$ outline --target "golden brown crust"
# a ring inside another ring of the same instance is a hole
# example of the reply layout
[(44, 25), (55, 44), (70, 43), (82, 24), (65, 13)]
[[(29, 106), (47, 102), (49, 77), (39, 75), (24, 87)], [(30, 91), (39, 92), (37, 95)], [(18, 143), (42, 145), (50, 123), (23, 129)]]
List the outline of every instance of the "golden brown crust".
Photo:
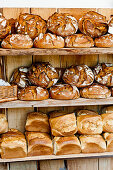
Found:
[(36, 63), (31, 66), (28, 73), (28, 77), (32, 84), (46, 88), (48, 88), (57, 83), (57, 82), (59, 78), (58, 72), (57, 71), (52, 65), (47, 62), (42, 62), (40, 63)]
[(25, 127), (26, 131), (31, 131), (44, 132), (49, 133), (50, 131), (49, 123), (48, 116), (45, 114), (41, 112), (32, 112), (28, 114)]
[(92, 71), (87, 65), (84, 65), (74, 66), (73, 65), (71, 66), (65, 70), (64, 75), (63, 73), (63, 78), (64, 82), (69, 84), (74, 85), (78, 87), (84, 87), (92, 84), (94, 80), (94, 75)]
[(71, 35), (66, 37), (65, 40), (65, 47), (76, 48), (84, 48), (93, 47), (94, 46), (94, 42), (92, 38), (89, 36), (82, 34), (74, 34), (76, 35)]
[(2, 48), (10, 48), (8, 49), (13, 48), (21, 49), (24, 48), (31, 48), (33, 45), (32, 39), (28, 36), (30, 35), (15, 34), (10, 34), (12, 35), (9, 35), (3, 40), (1, 44)]
[(61, 116), (67, 114), (65, 111), (60, 110), (57, 110), (49, 112), (50, 119), (51, 118), (53, 118)]
[(78, 24), (76, 18), (71, 15), (67, 13), (59, 13), (55, 12), (53, 15), (48, 18), (47, 24), (47, 28), (52, 32), (57, 35), (61, 35), (63, 37), (67, 37), (65, 36), (71, 35), (77, 32), (78, 28)]
[(67, 137), (54, 137), (53, 141), (54, 149), (54, 153), (55, 155), (59, 155), (74, 154), (79, 154), (81, 152), (81, 148), (80, 143), (77, 137), (75, 136), (71, 136)]
[(77, 131), (76, 118), (74, 113), (70, 113), (70, 114), (63, 115), (58, 117), (52, 118), (49, 119), (50, 126), (51, 128), (51, 132), (53, 136), (69, 136), (74, 135)]
[(39, 35), (41, 33), (45, 33), (47, 29), (47, 25), (45, 20), (44, 22), (44, 18), (43, 20), (39, 15), (30, 14), (26, 13), (22, 14), (20, 14), (18, 19), (16, 23), (15, 24), (16, 29), (17, 33), (22, 34), (27, 34), (33, 39)]
[(94, 42), (96, 47), (103, 47), (108, 48), (113, 47), (113, 34), (108, 34), (104, 35), (100, 37), (95, 39)]
[(109, 152), (113, 152), (113, 133), (104, 133), (103, 135), (105, 140), (107, 144), (107, 146), (106, 151)]
[(48, 33), (44, 34), (40, 33), (42, 34), (39, 34), (39, 36), (35, 38), (34, 43), (34, 47), (39, 48), (63, 48), (64, 46), (64, 39), (60, 36), (58, 36), (54, 34)]
[(99, 37), (102, 35), (104, 35), (107, 31), (108, 27), (107, 29), (107, 24), (106, 17), (94, 11), (90, 11), (88, 12), (79, 19), (79, 29), (82, 33), (92, 37), (92, 38)]
[(93, 84), (90, 86), (80, 89), (80, 93), (81, 97), (86, 98), (96, 98), (94, 99), (98, 98), (96, 99), (101, 98), (107, 98), (111, 96), (111, 91), (105, 86), (98, 84), (94, 83), (96, 84)]
[(0, 114), (0, 134), (4, 133), (8, 131), (8, 121), (7, 123), (6, 115), (4, 114)]

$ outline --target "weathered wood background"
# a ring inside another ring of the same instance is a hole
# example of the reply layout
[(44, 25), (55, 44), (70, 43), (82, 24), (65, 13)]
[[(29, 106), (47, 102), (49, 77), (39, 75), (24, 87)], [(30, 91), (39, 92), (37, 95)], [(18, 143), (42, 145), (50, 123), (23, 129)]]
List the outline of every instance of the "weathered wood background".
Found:
[[(33, 62), (40, 61), (47, 61), (51, 63), (54, 67), (62, 67), (64, 68), (71, 65), (72, 64), (86, 64), (89, 66), (93, 66), (97, 64), (99, 62), (112, 62), (113, 64), (113, 56), (111, 55), (97, 55), (69, 56), (65, 56), (61, 55), (63, 56), (14, 56), (8, 57), (8, 56), (0, 58), (0, 76), (5, 78), (5, 79), (9, 80), (13, 70), (18, 67), (24, 65), (29, 65)], [(66, 169), (71, 170), (113, 170), (113, 158), (101, 158), (97, 159), (81, 159), (65, 160), (39, 161), (24, 162), (16, 163), (0, 164), (0, 170), (7, 170), (5, 169), (12, 170), (62, 170)], [(52, 9), (46, 8), (48, 9), (38, 8), (2, 8), (4, 9), (0, 9), (0, 12), (7, 18), (12, 18), (10, 17), (16, 18), (18, 17), (20, 13), (26, 13), (24, 12), (41, 15), (44, 19), (46, 19), (52, 14), (56, 11), (59, 12), (67, 12), (74, 15), (78, 20), (82, 15), (90, 10), (93, 10), (98, 12), (106, 16), (108, 20), (112, 14), (113, 16), (113, 9), (85, 9), (87, 8), (81, 9), (58, 9), (54, 8)], [(24, 132), (24, 127), (27, 113), (34, 110), (34, 108), (19, 108), (15, 109), (2, 109), (1, 111), (6, 113), (7, 115), (8, 120), (9, 124), (9, 128), (16, 128)], [(35, 109), (45, 112), (45, 113), (51, 110), (58, 109), (58, 106), (57, 108), (53, 108), (49, 107), (51, 108), (35, 108)], [(100, 107), (101, 106), (86, 106), (88, 107), (84, 107), (85, 108), (92, 109), (98, 111), (99, 111)], [(75, 107), (60, 107), (60, 109), (65, 110), (72, 111), (76, 109)], [(83, 109), (82, 105), (81, 107), (78, 107)]]

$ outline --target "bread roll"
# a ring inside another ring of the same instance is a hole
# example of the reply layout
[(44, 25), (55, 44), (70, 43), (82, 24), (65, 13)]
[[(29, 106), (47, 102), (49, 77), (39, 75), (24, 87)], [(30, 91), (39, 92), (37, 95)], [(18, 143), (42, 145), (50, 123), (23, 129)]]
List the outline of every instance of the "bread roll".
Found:
[(4, 133), (8, 131), (8, 121), (7, 123), (6, 115), (4, 114), (0, 114), (0, 134)]
[(81, 110), (77, 112), (77, 125), (78, 133), (81, 134), (86, 135), (90, 135), (101, 134), (103, 129), (102, 124), (102, 119), (100, 115), (97, 115), (99, 114), (93, 111), (85, 110)]
[(50, 96), (52, 99), (65, 100), (76, 99), (80, 97), (78, 88), (75, 86), (70, 85), (66, 84), (58, 84), (54, 86), (52, 88), (51, 86), (49, 93), (50, 91)]
[(81, 152), (81, 148), (80, 143), (77, 137), (75, 136), (71, 136), (67, 137), (54, 137), (53, 141), (54, 149), (54, 154), (56, 155), (60, 155), (75, 154), (79, 154)]
[(106, 145), (105, 141), (101, 135), (84, 135), (79, 137), (81, 144), (81, 148), (83, 153), (96, 153), (105, 152), (106, 150)]
[(27, 34), (31, 37), (30, 38), (34, 39), (36, 37), (41, 33), (45, 33), (47, 29), (47, 25), (45, 20), (44, 22), (44, 18), (43, 20), (39, 15), (30, 14), (26, 13), (22, 14), (20, 14), (18, 20), (17, 18), (17, 23), (16, 21), (15, 26), (17, 33), (22, 34)]
[(81, 97), (86, 98), (96, 98), (94, 99), (103, 98), (107, 98), (111, 96), (111, 91), (105, 86), (98, 84), (94, 83), (96, 84), (93, 84), (90, 86), (80, 89), (80, 93)]
[(33, 113), (29, 113), (27, 116), (26, 125), (25, 127), (26, 131), (34, 131), (41, 132), (45, 132), (49, 133), (50, 131), (49, 123), (48, 116), (45, 114), (41, 112), (31, 112)]
[(10, 129), (8, 132), (2, 135), (1, 150), (1, 158), (4, 159), (19, 158), (26, 157), (27, 155), (27, 149), (25, 137), (21, 132), (15, 129)]
[(64, 111), (60, 110), (57, 110), (49, 112), (49, 117), (52, 118), (58, 117), (63, 115), (68, 114)]
[(32, 84), (46, 88), (50, 88), (51, 86), (56, 84), (59, 78), (58, 72), (57, 71), (52, 65), (46, 62), (42, 62), (40, 63), (36, 63), (31, 66), (28, 73), (28, 77)]
[(10, 35), (9, 35), (3, 40), (1, 44), (2, 48), (7, 48), (9, 49), (14, 48), (12, 49), (16, 48), (18, 49), (27, 48), (31, 48), (33, 45), (32, 39), (27, 35), (17, 34), (12, 34)]
[(84, 87), (92, 84), (94, 80), (94, 75), (91, 69), (86, 65), (74, 66), (73, 65), (71, 66), (65, 70), (64, 75), (63, 73), (63, 78), (64, 82), (69, 84), (74, 85), (78, 87)]
[(53, 118), (50, 118), (49, 121), (51, 129), (51, 132), (53, 136), (69, 136), (74, 135), (77, 131), (76, 118), (74, 113), (70, 113), (72, 114), (68, 114)]
[(92, 38), (86, 35), (82, 34), (76, 34), (68, 36), (65, 38), (65, 47), (76, 48), (84, 48), (93, 47), (94, 46), (94, 42)]
[(99, 37), (102, 35), (106, 34), (108, 29), (106, 18), (106, 17), (94, 11), (90, 11), (88, 12), (82, 16), (79, 20), (79, 29), (82, 33), (92, 37), (92, 38)]
[(104, 35), (100, 37), (95, 39), (94, 42), (96, 47), (103, 47), (108, 48), (113, 47), (113, 34), (108, 34)]
[(41, 87), (33, 86), (29, 86), (24, 88), (19, 90), (18, 93), (18, 99), (23, 100), (27, 100), (29, 101), (32, 100), (30, 101), (35, 100), (44, 100), (49, 98), (49, 94), (47, 90)]
[(111, 14), (110, 19), (108, 23), (108, 33), (113, 34), (113, 14), (112, 16)]
[(28, 144), (28, 156), (33, 156), (48, 155), (52, 155), (53, 151), (52, 141), (50, 137), (47, 133), (33, 132), (26, 132), (26, 136)]
[(78, 25), (77, 21), (75, 17), (67, 13), (59, 13), (55, 12), (53, 15), (48, 18), (47, 25), (48, 30), (54, 33), (54, 34), (59, 35), (63, 37), (65, 37), (69, 35), (75, 34), (76, 33), (78, 29)]
[(113, 133), (104, 133), (103, 135), (107, 144), (106, 152), (113, 152)]
[(40, 33), (38, 37), (35, 38), (34, 43), (34, 47), (39, 48), (63, 48), (64, 46), (64, 39), (60, 36), (58, 36), (54, 34), (48, 33), (44, 34)]

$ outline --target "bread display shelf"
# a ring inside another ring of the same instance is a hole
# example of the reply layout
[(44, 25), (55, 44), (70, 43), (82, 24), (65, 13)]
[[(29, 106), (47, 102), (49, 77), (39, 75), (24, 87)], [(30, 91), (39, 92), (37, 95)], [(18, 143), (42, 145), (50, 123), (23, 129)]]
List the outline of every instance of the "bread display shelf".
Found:
[(0, 48), (0, 55), (3, 56), (22, 55), (83, 55), (90, 54), (88, 55), (93, 54), (113, 54), (113, 48), (98, 48), (94, 47), (96, 48), (67, 48), (51, 49), (40, 49), (36, 48), (24, 49), (6, 49)]

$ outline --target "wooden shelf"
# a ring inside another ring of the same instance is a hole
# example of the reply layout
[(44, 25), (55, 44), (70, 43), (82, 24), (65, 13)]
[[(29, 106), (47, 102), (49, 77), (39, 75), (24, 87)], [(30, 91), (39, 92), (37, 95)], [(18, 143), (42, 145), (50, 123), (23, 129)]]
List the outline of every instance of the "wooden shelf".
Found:
[(86, 55), (90, 54), (88, 55), (93, 54), (113, 54), (113, 48), (99, 48), (93, 47), (95, 48), (69, 48), (53, 49), (40, 49), (36, 48), (26, 49), (6, 49), (0, 48), (0, 55), (3, 56), (7, 56), (11, 55), (9, 56), (16, 55), (14, 56), (19, 55), (84, 55), (88, 54)]
[(30, 107), (51, 107), (66, 106), (76, 106), (91, 105), (109, 105), (113, 104), (113, 97), (109, 97), (111, 98), (101, 99), (87, 99), (81, 98), (73, 100), (58, 100), (50, 99), (39, 101), (19, 101), (21, 100), (12, 101), (8, 102), (0, 103), (0, 108), (18, 108), (23, 107), (21, 108)]

